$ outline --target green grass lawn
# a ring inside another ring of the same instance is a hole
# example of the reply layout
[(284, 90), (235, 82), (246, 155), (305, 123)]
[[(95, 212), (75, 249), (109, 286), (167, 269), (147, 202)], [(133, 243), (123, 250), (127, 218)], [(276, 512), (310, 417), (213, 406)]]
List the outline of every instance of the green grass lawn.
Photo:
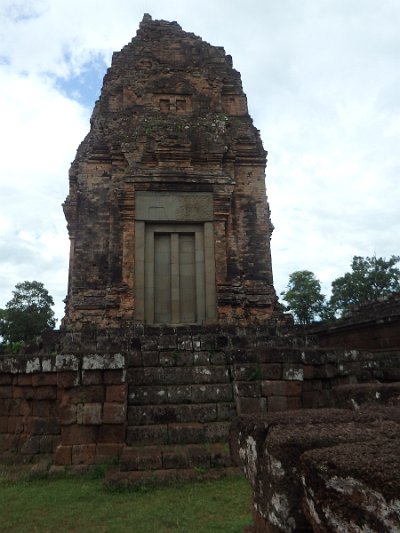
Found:
[(183, 532), (187, 533), (198, 532), (242, 532), (244, 527), (250, 524), (250, 487), (243, 477), (230, 477), (211, 482), (185, 483), (178, 486), (143, 488), (135, 490), (117, 492), (106, 489), (101, 479), (95, 479), (90, 476), (66, 476), (61, 478), (31, 479), (22, 478), (11, 481), (9, 474), (3, 470), (0, 479), (0, 529), (1, 533), (12, 532), (55, 532), (125, 532), (144, 533)]

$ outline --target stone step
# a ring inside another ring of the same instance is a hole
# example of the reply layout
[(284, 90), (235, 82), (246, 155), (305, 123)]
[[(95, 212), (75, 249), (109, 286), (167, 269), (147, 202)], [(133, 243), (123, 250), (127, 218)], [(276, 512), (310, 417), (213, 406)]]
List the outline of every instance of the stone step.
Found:
[(233, 397), (232, 383), (223, 383), (221, 384), (207, 384), (165, 385), (133, 385), (129, 386), (128, 405), (168, 404), (187, 403), (198, 403), (227, 402), (232, 401)]
[(119, 487), (131, 487), (137, 485), (150, 485), (173, 484), (178, 482), (193, 481), (214, 480), (231, 475), (238, 475), (242, 473), (242, 469), (235, 467), (221, 467), (217, 468), (210, 468), (166, 469), (131, 471), (113, 471), (109, 472), (104, 483), (110, 488)]
[(152, 444), (187, 444), (210, 443), (224, 441), (228, 441), (230, 421), (216, 421), (218, 422), (200, 423), (196, 422), (184, 423), (176, 423), (153, 425), (131, 425), (127, 426), (126, 442), (128, 446)]
[(128, 370), (127, 381), (135, 386), (150, 385), (174, 385), (213, 384), (217, 386), (221, 384), (231, 383), (231, 377), (229, 369), (226, 365), (209, 365), (207, 366), (186, 366), (164, 367), (143, 367), (131, 368)]
[(225, 403), (182, 404), (128, 406), (128, 425), (133, 426), (196, 422), (204, 423), (220, 421), (227, 421), (232, 420), (236, 415), (236, 408), (233, 402)]
[(141, 446), (125, 447), (120, 458), (120, 471), (176, 469), (187, 469), (189, 468), (204, 469), (224, 467), (231, 467), (231, 462), (229, 446), (225, 443), (214, 443), (210, 444), (172, 445), (150, 446)]

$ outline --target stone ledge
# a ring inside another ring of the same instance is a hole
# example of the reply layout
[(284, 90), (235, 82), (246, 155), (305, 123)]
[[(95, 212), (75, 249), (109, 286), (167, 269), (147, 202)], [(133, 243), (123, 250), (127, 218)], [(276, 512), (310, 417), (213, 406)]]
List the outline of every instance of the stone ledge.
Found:
[[(254, 532), (310, 530), (310, 524), (307, 519), (313, 511), (312, 499), (305, 514), (302, 509), (304, 490), (307, 479), (299, 473), (307, 453), (312, 457), (314, 452), (342, 446), (355, 449), (365, 447), (365, 456), (375, 457), (375, 466), (382, 462), (383, 471), (389, 472), (391, 467), (391, 451), (386, 457), (384, 448), (380, 448), (379, 442), (400, 442), (400, 408), (381, 406), (375, 409), (353, 411), (337, 409), (319, 409), (296, 411), (285, 411), (269, 414), (263, 417), (240, 417), (232, 423), (230, 437), (231, 450), (234, 461), (241, 462), (247, 477), (252, 485), (254, 512), (257, 517)], [(391, 478), (399, 495), (400, 475), (397, 466), (398, 458), (393, 463), (397, 469)], [(394, 506), (386, 496), (374, 498), (383, 505), (387, 500), (390, 510)], [(315, 531), (338, 531), (334, 527), (318, 529), (318, 515), (315, 519)], [(371, 520), (369, 526), (371, 531), (392, 531), (396, 529), (373, 529)], [(365, 468), (368, 463), (360, 459), (359, 468)], [(388, 512), (388, 520), (394, 520), (392, 511)], [(362, 473), (357, 476), (353, 473), (356, 478), (363, 479)], [(396, 447), (391, 446), (391, 450), (396, 453)], [(338, 530), (350, 531), (349, 527)], [(319, 473), (317, 464), (313, 469)], [(320, 501), (325, 502), (324, 498), (321, 494)], [(356, 458), (353, 465), (358, 465)], [(367, 477), (375, 475), (371, 472)]]

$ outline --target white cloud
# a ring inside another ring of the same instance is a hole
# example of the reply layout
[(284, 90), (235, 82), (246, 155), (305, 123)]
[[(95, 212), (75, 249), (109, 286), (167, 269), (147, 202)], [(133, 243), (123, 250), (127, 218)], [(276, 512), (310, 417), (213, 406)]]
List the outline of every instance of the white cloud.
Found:
[(251, 113), (269, 152), (267, 187), (275, 230), (272, 240), (275, 281), (278, 293), (285, 288), (290, 271), (303, 269), (315, 271), (327, 293), (331, 281), (348, 269), (353, 255), (398, 255), (400, 186), (398, 177), (400, 168), (400, 72), (398, 68), (400, 5), (397, 0), (330, 0), (318, 1), (226, 0), (172, 0), (168, 3), (160, 0), (103, 0), (3, 0), (0, 10), (0, 110), (3, 127), (0, 132), (3, 157), (0, 172), (1, 201), (0, 222), (0, 307), (7, 301), (16, 282), (35, 278), (44, 282), (58, 302), (58, 315), (63, 314), (61, 301), (66, 292), (68, 241), (60, 205), (68, 191), (67, 171), (76, 149), (88, 129), (90, 111), (72, 98), (89, 88), (89, 78), (104, 60), (108, 66), (113, 51), (118, 50), (133, 37), (144, 12), (149, 12), (156, 18), (179, 21), (185, 31), (193, 31), (211, 44), (224, 46), (242, 75)]

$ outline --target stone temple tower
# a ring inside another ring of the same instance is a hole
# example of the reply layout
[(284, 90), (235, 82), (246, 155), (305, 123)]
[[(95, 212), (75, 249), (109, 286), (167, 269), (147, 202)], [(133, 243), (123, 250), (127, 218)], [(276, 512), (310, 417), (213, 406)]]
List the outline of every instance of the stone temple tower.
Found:
[(70, 171), (70, 190), (64, 205), (71, 244), (68, 293), (64, 326), (72, 330), (85, 322), (112, 328), (124, 324), (226, 324), (247, 325), (266, 322), (273, 315), (276, 299), (273, 284), (270, 251), (271, 222), (265, 190), (266, 155), (259, 134), (249, 115), (239, 73), (233, 69), (231, 57), (220, 47), (212, 46), (193, 34), (184, 32), (176, 22), (154, 21), (146, 14), (134, 39), (119, 52), (113, 55), (112, 65), (106, 73), (102, 90), (93, 112), (90, 131), (79, 147)]

